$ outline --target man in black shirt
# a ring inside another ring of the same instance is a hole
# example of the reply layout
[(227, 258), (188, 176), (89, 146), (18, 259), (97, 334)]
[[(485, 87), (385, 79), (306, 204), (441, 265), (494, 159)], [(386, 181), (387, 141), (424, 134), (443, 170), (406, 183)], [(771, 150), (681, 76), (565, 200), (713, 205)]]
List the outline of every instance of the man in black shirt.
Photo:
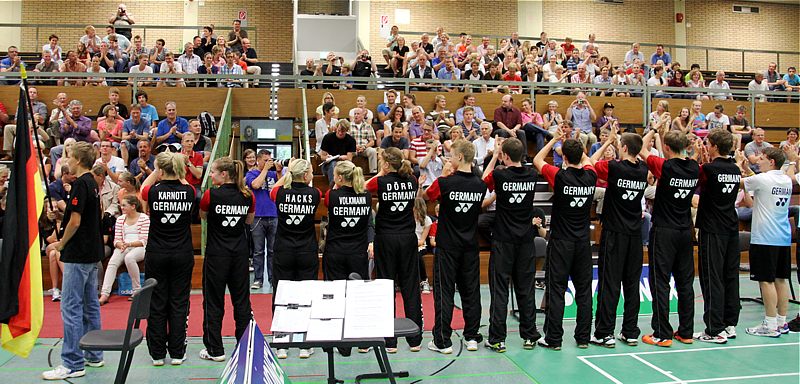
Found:
[[(501, 142), (502, 146), (496, 141), (492, 157), (483, 174), (483, 179), (489, 190), (496, 192), (496, 217), (493, 228), (493, 238), (489, 266), (489, 284), (491, 296), (489, 336), (485, 346), (497, 352), (505, 352), (506, 324), (509, 279), (513, 281), (519, 308), (520, 332), (524, 349), (533, 349), (537, 340), (541, 338), (535, 322), (535, 302), (533, 282), (535, 273), (534, 250), (533, 204), (537, 174), (536, 170), (520, 165), (524, 154), (522, 143), (517, 139), (511, 138)], [(495, 170), (498, 159), (502, 160), (507, 168)]]
[(337, 124), (335, 132), (331, 132), (327, 134), (322, 138), (321, 149), (319, 155), (322, 161), (321, 167), (329, 181), (330, 185), (333, 186), (334, 182), (333, 172), (338, 160), (350, 160), (351, 162), (356, 150), (356, 143), (354, 138), (348, 134), (350, 127), (349, 121), (345, 120), (340, 120)]
[[(245, 37), (241, 38), (242, 44), (242, 51), (241, 60), (245, 61), (247, 65), (246, 74), (252, 74), (250, 75), (260, 76), (262, 70), (258, 63), (259, 62), (257, 54), (254, 48), (251, 47), (251, 44), (249, 39)], [(259, 83), (258, 79), (253, 79), (253, 87), (258, 87)]]
[(735, 205), (741, 179), (741, 172), (734, 159), (729, 156), (734, 140), (731, 132), (721, 129), (714, 129), (709, 132), (706, 146), (710, 162), (703, 164), (700, 168), (699, 186), (700, 196), (696, 223), (700, 231), (700, 241), (698, 266), (700, 278), (700, 283), (704, 298), (704, 312), (703, 319), (706, 325), (705, 331), (693, 335), (699, 341), (723, 344), (731, 336), (735, 337), (735, 328), (737, 324), (740, 310), (739, 297), (739, 266), (740, 262), (738, 220)]
[(123, 104), (119, 103), (120, 93), (119, 89), (115, 87), (111, 87), (108, 91), (109, 102), (104, 104), (100, 106), (97, 118), (104, 117), (103, 111), (106, 106), (112, 105), (116, 108), (118, 115), (124, 119), (128, 119), (129, 115), (127, 107)]
[[(377, 72), (376, 64), (373, 62), (368, 50), (362, 50), (352, 66), (352, 77), (370, 77)], [(367, 89), (367, 82), (357, 82), (353, 85), (353, 89), (358, 89), (362, 90)]]
[[(652, 226), (649, 243), (649, 281), (653, 299), (653, 314), (651, 323), (655, 333), (642, 336), (642, 342), (663, 347), (671, 347), (673, 337), (684, 344), (693, 343), (694, 296), (693, 286), (694, 274), (694, 266), (691, 230), (691, 203), (698, 180), (699, 166), (695, 160), (688, 158), (686, 149), (689, 144), (687, 136), (678, 131), (669, 131), (664, 136), (664, 147), (655, 130), (651, 130), (643, 139), (643, 145), (640, 155), (645, 161), (650, 171), (658, 181), (652, 214)], [(675, 333), (669, 321), (669, 287), (670, 273), (674, 277), (678, 298), (679, 329)], [(665, 155), (667, 159), (652, 155), (646, 148), (655, 135), (657, 149)]]
[(43, 378), (47, 380), (59, 380), (85, 376), (84, 365), (99, 367), (103, 365), (103, 353), (99, 351), (84, 351), (79, 348), (79, 341), (86, 332), (100, 329), (100, 311), (97, 293), (98, 262), (102, 259), (104, 252), (100, 224), (101, 211), (98, 187), (90, 171), (95, 159), (95, 151), (91, 144), (84, 142), (78, 142), (71, 148), (68, 166), (78, 178), (73, 183), (62, 224), (62, 238), (54, 244), (54, 249), (60, 253), (60, 259), (64, 264), (63, 271), (61, 311), (64, 335), (61, 354), (62, 364), (54, 369), (43, 373)]
[(451, 151), (450, 165), (445, 167), (441, 177), (434, 180), (424, 195), (425, 199), (441, 201), (438, 229), (436, 236), (436, 257), (434, 261), (435, 321), (433, 332), (433, 340), (428, 345), (429, 349), (446, 354), (452, 353), (452, 345), (450, 338), (452, 331), (450, 324), (452, 319), (453, 297), (457, 286), (460, 295), (465, 318), (464, 338), (468, 351), (476, 351), (483, 338), (479, 332), (481, 313), (480, 290), (480, 263), (477, 236), (477, 221), (486, 187), (483, 181), (472, 172), (472, 163), (474, 158), (475, 148), (470, 142), (462, 139), (454, 141)]
[[(337, 57), (333, 52), (329, 52), (326, 59), (325, 65), (322, 66), (321, 71), (321, 76), (332, 76), (336, 77), (340, 76), (343, 63), (343, 59), (341, 57)], [(323, 84), (322, 88), (327, 89), (333, 89), (337, 88), (337, 82), (325, 81)]]
[(534, 159), (534, 164), (545, 177), (554, 192), (553, 201), (553, 212), (550, 225), (550, 239), (547, 250), (547, 279), (546, 302), (547, 312), (544, 326), (545, 336), (537, 341), (540, 346), (556, 350), (561, 350), (563, 331), (563, 318), (565, 303), (565, 294), (569, 278), (572, 279), (577, 310), (575, 336), (578, 348), (587, 348), (590, 337), (592, 313), (592, 268), (589, 221), (592, 201), (594, 194), (597, 177), (589, 159), (585, 154), (581, 141), (569, 139), (563, 142), (564, 169), (546, 163), (544, 159), (564, 134), (560, 129), (554, 136), (537, 154)]
[[(615, 347), (614, 331), (621, 284), (625, 295), (624, 313), (622, 329), (618, 339), (632, 346), (637, 344), (639, 335), (638, 318), (640, 304), (639, 289), (643, 258), (641, 233), (642, 215), (642, 202), (644, 191), (647, 186), (647, 166), (637, 158), (642, 146), (642, 139), (638, 134), (626, 133), (617, 139), (616, 129), (613, 129), (601, 147), (591, 158), (599, 179), (606, 180), (608, 184), (603, 201), (602, 228), (598, 266), (598, 291), (595, 330), (591, 343), (609, 348)], [(611, 144), (618, 146), (621, 160), (599, 160)]]

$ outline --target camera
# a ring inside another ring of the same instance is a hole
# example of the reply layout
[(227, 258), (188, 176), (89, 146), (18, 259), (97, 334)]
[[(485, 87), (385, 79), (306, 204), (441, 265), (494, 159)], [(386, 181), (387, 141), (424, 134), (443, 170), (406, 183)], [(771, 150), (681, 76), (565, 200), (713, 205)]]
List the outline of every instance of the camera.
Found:
[(274, 163), (277, 164), (279, 164), (284, 167), (288, 167), (289, 163), (290, 163), (291, 159), (274, 159)]
[(362, 61), (372, 61), (371, 56), (367, 55), (362, 55), (361, 58)]

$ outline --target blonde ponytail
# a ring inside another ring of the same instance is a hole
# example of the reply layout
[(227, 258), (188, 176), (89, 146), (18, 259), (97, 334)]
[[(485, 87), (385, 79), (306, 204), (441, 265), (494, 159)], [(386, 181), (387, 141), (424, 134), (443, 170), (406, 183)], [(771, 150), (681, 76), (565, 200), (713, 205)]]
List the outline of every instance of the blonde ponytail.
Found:
[(305, 175), (308, 171), (310, 167), (310, 162), (304, 159), (296, 159), (291, 161), (288, 165), (287, 170), (284, 175), (281, 179), (282, 184), (285, 189), (291, 189), (291, 185), (294, 180), (300, 181), (304, 181)]
[(163, 173), (168, 178), (184, 179), (186, 174), (186, 167), (183, 155), (178, 153), (166, 152), (159, 153), (156, 157), (156, 165)]
[(403, 152), (397, 148), (391, 147), (383, 150), (383, 159), (393, 170), (397, 171), (399, 175), (405, 178), (409, 178), (413, 176), (413, 170), (410, 161), (404, 159)]
[(342, 177), (346, 183), (351, 185), (350, 186), (354, 189), (356, 193), (363, 193), (365, 189), (364, 184), (363, 170), (350, 161), (338, 161), (334, 169), (334, 172)]
[(245, 186), (243, 174), (244, 164), (238, 160), (234, 160), (229, 157), (223, 157), (214, 161), (212, 165), (213, 168), (220, 172), (227, 172), (230, 181), (235, 184), (241, 193), (248, 199), (251, 195), (251, 191)]

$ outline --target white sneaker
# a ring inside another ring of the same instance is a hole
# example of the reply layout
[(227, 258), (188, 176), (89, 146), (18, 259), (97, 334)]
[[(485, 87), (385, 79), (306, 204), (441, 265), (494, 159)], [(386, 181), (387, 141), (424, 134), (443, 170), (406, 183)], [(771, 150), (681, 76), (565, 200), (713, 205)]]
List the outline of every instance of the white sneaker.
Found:
[(444, 354), (452, 354), (453, 350), (452, 347), (440, 348), (437, 347), (433, 341), (431, 341), (427, 344), (427, 348), (430, 350)]
[(62, 380), (70, 378), (76, 378), (85, 376), (85, 370), (71, 370), (67, 368), (62, 365), (60, 365), (52, 370), (41, 373), (44, 380)]
[(359, 348), (358, 347), (357, 352), (362, 354), (369, 353), (372, 349), (372, 347), (367, 347), (369, 348)]
[(629, 338), (624, 335), (625, 334), (620, 333), (618, 336), (618, 340), (622, 341), (623, 342), (629, 346), (637, 346), (638, 344), (638, 339), (634, 338)]
[(762, 323), (755, 327), (746, 328), (746, 333), (754, 336), (769, 337), (776, 338), (781, 336), (780, 332), (775, 329), (771, 329), (768, 325), (766, 320), (763, 320)]
[(205, 347), (199, 353), (199, 358), (216, 362), (223, 362), (227, 359), (225, 355), (215, 356), (211, 356)]
[(276, 352), (276, 357), (279, 359), (287, 359), (288, 357), (288, 350), (286, 349), (277, 349)]
[(185, 362), (187, 358), (186, 354), (185, 354), (180, 358), (171, 358), (170, 364), (174, 366), (182, 365)]
[(693, 334), (693, 339), (703, 342), (719, 344), (723, 344), (727, 343), (727, 338), (723, 335), (724, 331), (719, 334), (715, 336), (709, 335), (704, 331)]
[(60, 302), (62, 297), (61, 291), (57, 288), (54, 288), (53, 287), (51, 300), (54, 302)]
[(85, 365), (94, 368), (99, 368), (104, 366), (105, 365), (103, 360), (101, 360), (96, 362), (88, 361), (89, 360), (85, 361)]
[(465, 343), (467, 351), (477, 351), (478, 349), (478, 342), (474, 340), (467, 340)]
[(164, 359), (153, 359), (152, 361), (152, 365), (155, 366), (164, 366), (165, 364), (165, 363)]
[(594, 335), (592, 335), (590, 339), (590, 343), (607, 348), (615, 348), (616, 344), (616, 340), (614, 339), (613, 335), (608, 335), (604, 337), (599, 339)]
[(736, 337), (736, 330), (735, 326), (728, 326), (719, 334), (727, 339), (735, 339)]
[(300, 349), (298, 356), (298, 357), (302, 359), (306, 359), (310, 357), (310, 356), (314, 354), (314, 349), (312, 348), (308, 348), (310, 349)]

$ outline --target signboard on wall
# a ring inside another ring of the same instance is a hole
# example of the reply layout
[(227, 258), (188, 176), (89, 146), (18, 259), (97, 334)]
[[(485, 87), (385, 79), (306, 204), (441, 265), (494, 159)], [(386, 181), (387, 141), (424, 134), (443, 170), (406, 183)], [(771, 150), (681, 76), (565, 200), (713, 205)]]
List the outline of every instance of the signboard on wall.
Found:
[(248, 19), (248, 15), (247, 10), (242, 9), (237, 12), (237, 21), (238, 19), (241, 23), (242, 28), (243, 27), (247, 27)]
[(390, 34), (389, 17), (388, 15), (380, 15), (379, 19), (380, 25), (379, 32), (381, 37), (386, 38), (388, 38)]

